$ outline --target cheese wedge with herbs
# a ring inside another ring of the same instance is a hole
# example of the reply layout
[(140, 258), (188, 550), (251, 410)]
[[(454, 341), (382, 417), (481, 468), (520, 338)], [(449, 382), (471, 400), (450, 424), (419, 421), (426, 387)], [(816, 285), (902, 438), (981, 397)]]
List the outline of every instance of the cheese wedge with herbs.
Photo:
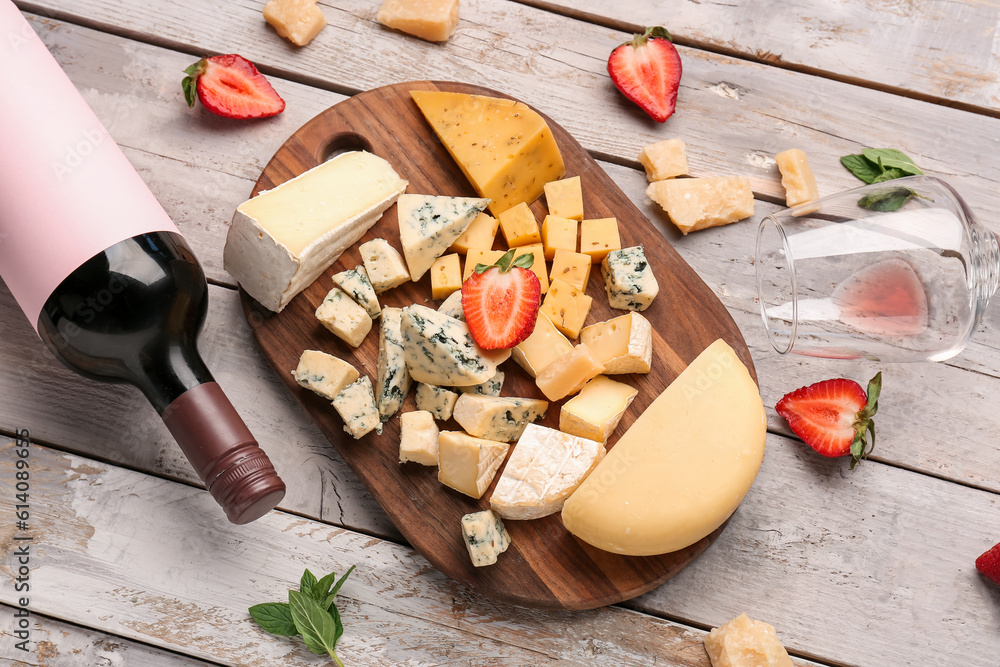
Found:
[(270, 310), (279, 312), (303, 289), (310, 284), (348, 248), (357, 242), (405, 190), (407, 184), (384, 159), (363, 151), (342, 154), (270, 190), (261, 192), (238, 207), (228, 234), (224, 252), (224, 267), (254, 299)]
[(491, 199), (490, 210), (495, 216), (522, 202), (530, 204), (542, 194), (545, 183), (562, 178), (565, 174), (565, 165), (551, 130), (541, 116), (525, 104), (507, 99), (439, 91), (411, 91), (413, 99), (441, 141), (480, 196)]
[(488, 199), (406, 194), (399, 196), (397, 204), (400, 239), (411, 280), (416, 282), (430, 269), (435, 260), (445, 253), (489, 203)]
[(702, 352), (633, 423), (595, 469), (566, 502), (562, 511), (562, 521), (571, 534), (596, 547), (619, 554), (642, 556), (672, 552), (694, 544), (714, 531), (733, 513), (753, 483), (764, 457), (766, 417), (757, 385), (733, 349), (719, 339)]

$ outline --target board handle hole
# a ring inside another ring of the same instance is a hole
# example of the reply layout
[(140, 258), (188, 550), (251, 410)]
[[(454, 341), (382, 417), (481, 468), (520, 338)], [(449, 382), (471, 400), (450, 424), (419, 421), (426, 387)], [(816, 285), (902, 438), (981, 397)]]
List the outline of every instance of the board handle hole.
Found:
[(364, 151), (373, 152), (370, 142), (360, 135), (353, 133), (344, 133), (336, 135), (327, 142), (320, 153), (323, 162), (327, 161), (337, 156), (346, 152), (363, 150)]

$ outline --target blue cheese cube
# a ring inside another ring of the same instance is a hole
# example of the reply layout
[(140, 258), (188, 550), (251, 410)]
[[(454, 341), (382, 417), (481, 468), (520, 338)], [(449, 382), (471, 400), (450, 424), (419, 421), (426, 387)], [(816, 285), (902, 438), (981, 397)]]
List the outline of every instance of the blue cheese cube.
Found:
[(313, 350), (307, 350), (302, 353), (296, 369), (291, 373), (300, 386), (309, 389), (328, 400), (332, 401), (341, 390), (359, 378), (359, 373), (351, 364), (324, 352)]
[(464, 311), (462, 305), (462, 294), (460, 289), (445, 299), (438, 308), (438, 312), (463, 322), (465, 321)]
[(641, 245), (609, 252), (602, 262), (602, 271), (610, 307), (623, 310), (642, 311), (649, 307), (659, 290), (658, 284)]
[(379, 294), (398, 286), (410, 280), (410, 275), (402, 256), (384, 239), (378, 238), (362, 244), (359, 248), (366, 273), (375, 291)]
[(400, 417), (400, 444), (399, 457), (400, 463), (410, 461), (429, 466), (436, 466), (438, 462), (438, 444), (439, 430), (431, 413), (423, 410), (418, 410), (404, 413)]
[(418, 410), (429, 411), (437, 420), (446, 420), (451, 418), (455, 404), (458, 399), (457, 393), (444, 388), (419, 382), (416, 391), (416, 405)]
[(334, 287), (327, 295), (315, 312), (316, 318), (332, 333), (346, 342), (353, 347), (358, 347), (372, 328), (372, 320), (365, 309), (359, 305), (338, 287)]
[(350, 296), (355, 302), (364, 307), (372, 319), (379, 317), (381, 308), (374, 288), (363, 265), (359, 265), (355, 268), (335, 274), (332, 278), (334, 283)]
[(459, 397), (452, 416), (466, 432), (476, 437), (505, 442), (518, 440), (527, 425), (537, 419), (544, 418), (548, 405), (547, 401), (536, 399), (508, 397), (496, 397), (470, 393), (466, 393)]
[(498, 371), (491, 379), (479, 384), (457, 388), (463, 393), (471, 393), (490, 396), (499, 396), (501, 392), (505, 376), (502, 371)]
[(373, 430), (381, 434), (382, 426), (378, 411), (376, 407), (372, 385), (369, 377), (366, 375), (344, 388), (333, 400), (333, 405), (344, 421), (344, 430), (357, 440)]
[(401, 317), (401, 309), (388, 307), (383, 310), (380, 325), (379, 356), (376, 389), (375, 393), (381, 419), (384, 423), (399, 410), (411, 386), (411, 379), (405, 363), (403, 341), (400, 329)]
[(497, 366), (510, 357), (510, 350), (498, 350), (484, 351), (476, 345), (466, 324), (421, 305), (415, 304), (402, 309), (402, 329), (406, 364), (412, 378), (417, 381), (440, 386), (467, 386), (482, 383), (495, 375)]
[(479, 567), (495, 564), (500, 553), (505, 552), (511, 542), (510, 538), (499, 516), (490, 510), (486, 510), (464, 515), (461, 522), (464, 540), (474, 566)]

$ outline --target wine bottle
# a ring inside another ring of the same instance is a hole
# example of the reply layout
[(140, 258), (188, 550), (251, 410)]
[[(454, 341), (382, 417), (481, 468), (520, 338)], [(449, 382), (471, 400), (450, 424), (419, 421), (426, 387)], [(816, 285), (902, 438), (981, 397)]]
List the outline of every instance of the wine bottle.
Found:
[(91, 379), (132, 384), (150, 401), (208, 489), (234, 524), (255, 520), (276, 506), (286, 487), (199, 355), (196, 343), (207, 313), (208, 286), (200, 264), (185, 240), (81, 96), (14, 5), (7, 0), (0, 0), (0, 89), (12, 91), (0, 103), (0, 275), (45, 344), (69, 368)]

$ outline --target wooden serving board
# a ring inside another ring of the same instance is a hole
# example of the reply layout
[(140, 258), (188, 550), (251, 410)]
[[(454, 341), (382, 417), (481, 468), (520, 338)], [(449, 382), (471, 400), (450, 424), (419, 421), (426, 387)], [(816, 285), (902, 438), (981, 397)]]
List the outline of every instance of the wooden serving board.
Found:
[[(460, 519), (464, 514), (489, 507), (490, 490), (478, 501), (439, 484), (436, 468), (398, 461), (399, 415), (386, 422), (381, 436), (373, 432), (357, 441), (344, 432), (341, 419), (327, 400), (297, 385), (290, 374), (304, 349), (320, 349), (345, 359), (376, 382), (378, 355), (378, 322), (359, 348), (353, 349), (323, 328), (313, 314), (332, 285), (332, 274), (361, 264), (358, 243), (279, 314), (270, 313), (243, 292), (243, 305), (257, 341), (278, 375), (394, 522), (406, 539), (438, 569), (479, 593), (525, 607), (587, 609), (620, 602), (645, 593), (670, 578), (708, 547), (723, 528), (682, 551), (654, 557), (627, 557), (599, 550), (579, 541), (564, 529), (558, 514), (538, 520), (505, 522), (513, 543), (494, 566), (474, 568), (461, 538)], [(623, 246), (642, 244), (660, 285), (660, 293), (645, 315), (653, 327), (653, 367), (648, 375), (614, 376), (638, 388), (639, 393), (609, 442), (609, 448), (647, 406), (706, 347), (719, 337), (726, 339), (754, 375), (751, 357), (739, 330), (720, 301), (582, 147), (564, 130), (546, 117), (567, 165), (567, 176), (581, 176), (586, 218), (617, 217)], [(477, 196), (410, 98), (410, 90), (440, 90), (504, 97), (501, 93), (477, 86), (446, 82), (409, 82), (363, 92), (322, 112), (291, 136), (268, 163), (251, 194), (271, 188), (315, 166), (341, 150), (364, 149), (388, 160), (409, 185), (407, 193), (459, 196)], [(441, 303), (431, 301), (429, 272), (417, 283), (409, 282), (379, 296), (383, 305), (402, 307), (416, 302), (435, 308)], [(511, 360), (501, 367), (506, 375), (502, 395), (544, 398), (531, 377)], [(587, 292), (595, 300), (586, 323), (591, 324), (624, 314), (609, 307), (599, 266), (594, 265)], [(400, 250), (396, 206), (391, 207), (361, 241), (382, 237)], [(558, 429), (560, 402), (555, 402), (540, 423)], [(544, 198), (530, 206), (540, 221), (546, 213)], [(401, 410), (415, 410), (412, 390)], [(443, 430), (462, 430), (455, 422), (439, 423)]]

